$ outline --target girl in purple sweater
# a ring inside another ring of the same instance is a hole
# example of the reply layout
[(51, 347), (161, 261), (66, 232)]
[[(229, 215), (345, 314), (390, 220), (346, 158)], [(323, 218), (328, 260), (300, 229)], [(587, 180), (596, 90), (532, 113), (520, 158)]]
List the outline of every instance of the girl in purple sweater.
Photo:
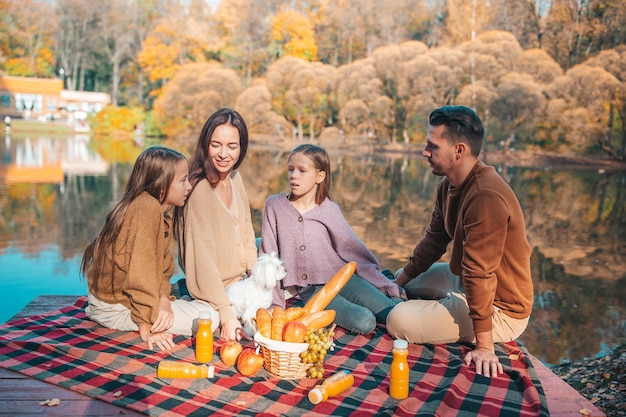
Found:
[(342, 266), (351, 261), (358, 262), (356, 272), (339, 294), (333, 299), (327, 308), (336, 311), (336, 324), (353, 333), (367, 334), (374, 330), (377, 323), (385, 323), (387, 314), (404, 296), (403, 290), (383, 274), (376, 258), (358, 237), (347, 223), (338, 205), (329, 199), (331, 184), (330, 160), (324, 148), (305, 143), (293, 149), (288, 160), (289, 194), (282, 193), (269, 197), (265, 203), (262, 225), (261, 253), (276, 252), (284, 262), (288, 275), (279, 283), (274, 292), (273, 304), (285, 307), (285, 299), (296, 296), (306, 303)]

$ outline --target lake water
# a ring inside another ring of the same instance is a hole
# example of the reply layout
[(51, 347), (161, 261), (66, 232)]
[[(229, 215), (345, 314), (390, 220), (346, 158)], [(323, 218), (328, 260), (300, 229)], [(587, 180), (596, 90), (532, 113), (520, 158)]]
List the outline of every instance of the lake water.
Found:
[[(557, 169), (549, 166), (531, 167), (498, 165), (499, 171), (517, 193), (525, 213), (529, 240), (533, 248), (532, 265), (536, 292), (534, 309), (528, 328), (521, 338), (531, 353), (548, 364), (600, 355), (626, 338), (626, 171), (587, 169)], [(39, 294), (81, 295), (86, 293), (86, 286), (79, 278), (78, 268), (84, 246), (101, 226), (112, 204), (120, 195), (136, 157), (141, 149), (126, 141), (95, 141), (84, 135), (59, 139), (11, 135), (0, 137), (0, 215), (0, 322), (4, 322)], [(376, 255), (383, 267), (394, 270), (403, 265), (429, 221), (435, 188), (440, 178), (434, 176), (420, 155), (363, 155), (348, 151), (331, 150), (333, 181), (331, 196), (340, 206), (353, 229)], [(253, 145), (240, 170), (249, 194), (256, 231), (260, 236), (260, 220), (264, 199), (287, 188), (286, 163), (288, 152)], [(173, 280), (183, 276), (177, 269)]]

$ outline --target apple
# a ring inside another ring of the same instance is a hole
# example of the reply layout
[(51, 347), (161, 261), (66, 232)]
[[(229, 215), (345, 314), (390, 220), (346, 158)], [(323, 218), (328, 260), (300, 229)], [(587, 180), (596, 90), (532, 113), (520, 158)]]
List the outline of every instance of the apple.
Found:
[(220, 347), (220, 358), (225, 365), (230, 366), (235, 365), (239, 356), (243, 349), (242, 345), (236, 341), (227, 341)]
[(255, 349), (251, 348), (247, 348), (242, 351), (237, 360), (237, 369), (239, 373), (245, 376), (252, 376), (256, 374), (262, 367), (264, 362), (264, 358), (262, 355), (257, 353)]
[(303, 343), (307, 332), (307, 326), (299, 321), (292, 321), (287, 323), (284, 327), (282, 336), (284, 341), (288, 342)]

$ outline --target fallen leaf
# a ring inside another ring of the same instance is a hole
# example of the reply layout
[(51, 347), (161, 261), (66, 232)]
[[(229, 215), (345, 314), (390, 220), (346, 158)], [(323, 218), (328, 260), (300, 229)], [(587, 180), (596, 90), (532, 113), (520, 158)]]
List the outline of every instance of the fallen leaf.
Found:
[(578, 411), (584, 416), (589, 416), (591, 415), (591, 411), (585, 408), (582, 409)]
[(123, 391), (119, 390), (117, 391), (112, 395), (115, 397), (120, 397), (122, 394), (122, 392)]
[(43, 401), (39, 402), (39, 405), (45, 406), (49, 406), (50, 407), (59, 405), (61, 401), (60, 400), (59, 398), (52, 398), (54, 399), (50, 399)]

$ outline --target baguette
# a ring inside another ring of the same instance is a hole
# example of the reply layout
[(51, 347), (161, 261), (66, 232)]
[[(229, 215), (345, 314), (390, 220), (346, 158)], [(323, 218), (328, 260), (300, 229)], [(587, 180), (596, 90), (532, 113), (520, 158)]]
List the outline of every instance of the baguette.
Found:
[(357, 263), (353, 261), (351, 261), (338, 270), (332, 278), (315, 294), (311, 298), (304, 306), (305, 313), (313, 313), (324, 310), (332, 300), (341, 290), (356, 271)]

